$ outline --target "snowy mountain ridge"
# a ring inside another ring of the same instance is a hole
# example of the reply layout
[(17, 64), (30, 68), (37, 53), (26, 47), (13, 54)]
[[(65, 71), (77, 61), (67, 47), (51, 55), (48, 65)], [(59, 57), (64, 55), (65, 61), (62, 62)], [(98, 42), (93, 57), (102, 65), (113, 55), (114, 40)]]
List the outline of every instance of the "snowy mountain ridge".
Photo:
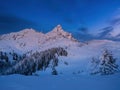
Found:
[[(57, 46), (59, 43), (60, 45), (61, 40), (63, 42), (66, 42), (66, 44), (67, 45), (71, 43), (72, 45), (72, 41), (74, 43), (78, 43), (77, 40), (74, 39), (71, 34), (64, 31), (60, 25), (57, 25), (52, 31), (45, 34), (44, 34), (40, 32), (36, 32), (35, 30), (31, 29), (25, 29), (19, 32), (12, 33), (3, 35), (0, 36), (0, 50), (3, 51), (13, 51), (13, 50), (21, 53), (30, 51), (31, 50), (37, 50), (46, 46), (48, 47)], [(60, 47), (62, 45), (65, 45), (65, 44), (61, 43)], [(53, 44), (54, 42), (54, 45), (51, 45), (51, 43)]]

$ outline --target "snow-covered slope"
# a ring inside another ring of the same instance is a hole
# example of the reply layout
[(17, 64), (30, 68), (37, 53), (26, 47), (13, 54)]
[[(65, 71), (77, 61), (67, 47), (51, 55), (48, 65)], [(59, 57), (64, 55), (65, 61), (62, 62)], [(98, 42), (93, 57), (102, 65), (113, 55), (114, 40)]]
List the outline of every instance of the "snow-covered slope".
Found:
[(18, 52), (22, 53), (20, 52), (25, 52), (38, 47), (42, 42), (43, 44), (44, 34), (43, 33), (39, 33), (32, 29), (25, 29), (19, 32), (7, 34), (1, 36), (0, 39), (0, 50), (8, 52), (6, 51), (9, 51), (10, 52), (14, 50), (15, 52), (20, 53)]
[(110, 76), (112, 75), (106, 76), (90, 76), (76, 75), (64, 76), (66, 75), (50, 76), (52, 75), (48, 76), (42, 76), (44, 75), (36, 76), (29, 76), (25, 77), (27, 76), (17, 75), (12, 75), (10, 76), (1, 76), (0, 79), (1, 90), (40, 90), (38, 89), (43, 90), (75, 90), (73, 89), (78, 90), (120, 90), (120, 84), (119, 86), (120, 80), (119, 75), (118, 75)]
[[(105, 48), (109, 49), (109, 50), (113, 51), (114, 56), (117, 57), (117, 62), (120, 66), (120, 55), (119, 57), (120, 49), (120, 42), (118, 42), (107, 40), (94, 40), (86, 43), (87, 45), (82, 46), (78, 47), (72, 46), (67, 49), (69, 53), (67, 54), (69, 54), (67, 58), (66, 57), (62, 57), (58, 58), (60, 59), (58, 67), (56, 68), (58, 72), (58, 76), (51, 76), (50, 73), (51, 73), (49, 68), (46, 69), (46, 71), (41, 72), (36, 72), (36, 74), (32, 76), (26, 76), (28, 77), (21, 75), (14, 75), (4, 76), (0, 76), (0, 80), (1, 90), (10, 90), (8, 89), (17, 90), (33, 90), (37, 89), (50, 90), (72, 90), (76, 89), (77, 90), (115, 90), (119, 90), (120, 89), (119, 82), (120, 84), (119, 72), (118, 74), (105, 76), (86, 75), (85, 71), (90, 72), (87, 70), (90, 70), (90, 64), (92, 57), (97, 57), (101, 55), (101, 51)], [(69, 64), (62, 64), (66, 62)], [(67, 74), (69, 75), (66, 75)]]

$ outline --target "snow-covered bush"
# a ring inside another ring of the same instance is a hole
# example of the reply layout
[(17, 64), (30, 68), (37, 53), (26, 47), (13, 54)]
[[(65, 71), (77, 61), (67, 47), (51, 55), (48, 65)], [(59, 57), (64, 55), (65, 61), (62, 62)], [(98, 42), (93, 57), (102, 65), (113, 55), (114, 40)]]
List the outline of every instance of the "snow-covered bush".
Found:
[(116, 58), (114, 58), (114, 57), (111, 51), (110, 51), (106, 49), (107, 50), (104, 50), (100, 58), (100, 59), (93, 58), (92, 61), (92, 66), (95, 68), (92, 69), (92, 73), (90, 74), (95, 74), (108, 75), (113, 74), (119, 71), (118, 69), (118, 65), (116, 63)]

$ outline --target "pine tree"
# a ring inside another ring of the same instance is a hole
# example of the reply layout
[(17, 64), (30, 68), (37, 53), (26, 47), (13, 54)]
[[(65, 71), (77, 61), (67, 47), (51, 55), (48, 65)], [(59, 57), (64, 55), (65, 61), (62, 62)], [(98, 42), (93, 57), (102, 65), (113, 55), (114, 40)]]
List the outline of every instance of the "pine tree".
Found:
[(4, 56), (2, 51), (0, 51), (0, 59), (3, 60)]
[(15, 53), (13, 53), (13, 60), (18, 60), (18, 55)]
[(117, 71), (118, 71), (118, 65), (116, 63), (116, 58), (114, 58), (112, 52), (111, 52), (106, 49), (103, 53), (101, 58), (100, 67), (100, 71), (102, 75), (106, 74), (104, 75), (113, 74)]
[(6, 62), (9, 62), (9, 59), (7, 53), (5, 51), (4, 56), (4, 58)]
[[(116, 58), (114, 58), (114, 57), (111, 51), (110, 51), (106, 49), (107, 50), (104, 50), (102, 55), (100, 59), (96, 60), (97, 59), (93, 59), (94, 62), (92, 62), (96, 65), (95, 66), (93, 74), (101, 73), (99, 74), (103, 75), (108, 75), (113, 74), (118, 71), (118, 65), (116, 63)], [(96, 62), (97, 62), (97, 63), (96, 64)]]
[(54, 68), (52, 68), (52, 75), (58, 75), (58, 73), (56, 69)]

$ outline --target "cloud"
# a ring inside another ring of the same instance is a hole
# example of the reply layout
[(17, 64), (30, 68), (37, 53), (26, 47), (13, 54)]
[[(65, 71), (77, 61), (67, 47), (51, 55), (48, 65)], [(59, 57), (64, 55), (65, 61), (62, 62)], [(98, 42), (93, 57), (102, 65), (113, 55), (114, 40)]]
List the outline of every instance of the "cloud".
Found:
[(83, 33), (87, 33), (88, 32), (88, 28), (86, 27), (79, 27), (78, 30), (79, 31)]

